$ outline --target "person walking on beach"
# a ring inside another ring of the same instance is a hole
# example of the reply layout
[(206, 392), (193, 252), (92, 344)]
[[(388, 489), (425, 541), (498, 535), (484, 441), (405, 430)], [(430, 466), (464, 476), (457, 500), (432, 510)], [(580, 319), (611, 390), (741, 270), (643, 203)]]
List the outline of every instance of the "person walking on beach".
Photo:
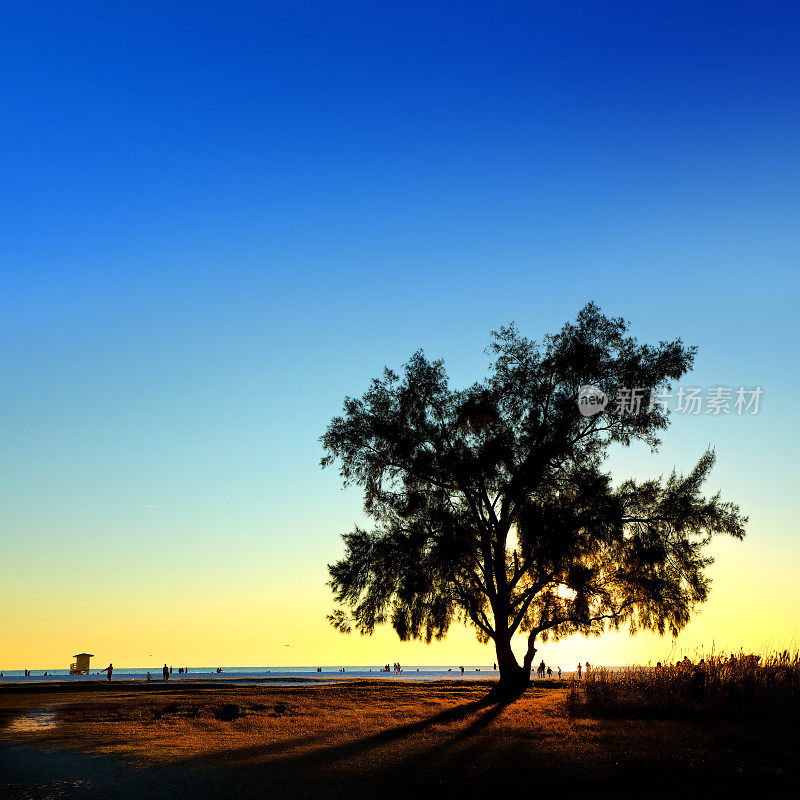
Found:
[(169, 678), (169, 669), (165, 662), (162, 671), (163, 680), (167, 681)]
[(552, 672), (553, 672), (552, 668), (548, 666), (547, 669), (547, 675), (548, 679), (552, 677)]
[(558, 674), (559, 681), (561, 679), (562, 671), (561, 667), (560, 666), (557, 668)]
[(112, 680), (113, 668), (113, 664), (109, 663), (108, 667), (104, 668), (104, 672), (105, 670), (107, 674), (107, 679), (109, 682)]
[(578, 679), (581, 679), (582, 667), (581, 663), (579, 662), (577, 665), (577, 671)]

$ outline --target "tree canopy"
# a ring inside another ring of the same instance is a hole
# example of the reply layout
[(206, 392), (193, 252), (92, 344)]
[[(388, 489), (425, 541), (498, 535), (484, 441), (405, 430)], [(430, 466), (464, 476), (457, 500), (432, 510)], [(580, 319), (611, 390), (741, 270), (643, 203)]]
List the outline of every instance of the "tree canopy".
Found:
[[(443, 638), (454, 621), (473, 625), (481, 642), (494, 641), (502, 686), (521, 688), (527, 684), (537, 642), (578, 633), (594, 635), (619, 626), (677, 634), (709, 592), (707, 545), (716, 533), (743, 539), (746, 519), (735, 504), (700, 492), (714, 462), (714, 451), (706, 450), (689, 474), (618, 482), (603, 468), (610, 448), (642, 441), (655, 452), (670, 420), (667, 406), (645, 402), (638, 412), (616, 401), (632, 389), (665, 392), (691, 368), (696, 350), (677, 339), (652, 345), (637, 342), (624, 319), (607, 317), (591, 302), (580, 311), (576, 320), (538, 342), (524, 338), (512, 324), (492, 334), (488, 377), (464, 389), (451, 389), (443, 362), (415, 352), (399, 375), (388, 367), (360, 398), (345, 398), (343, 414), (333, 419), (321, 439), (325, 451), (322, 466), (338, 464), (344, 484), (361, 486), (371, 529), (357, 527), (344, 535), (345, 555), (328, 569), (337, 607), (328, 619), (338, 630), (371, 634), (378, 624), (389, 622), (402, 640)], [(586, 384), (600, 390), (613, 401), (600, 413), (583, 416), (576, 400)], [(512, 636), (527, 633), (527, 645), (521, 666), (511, 648)]]

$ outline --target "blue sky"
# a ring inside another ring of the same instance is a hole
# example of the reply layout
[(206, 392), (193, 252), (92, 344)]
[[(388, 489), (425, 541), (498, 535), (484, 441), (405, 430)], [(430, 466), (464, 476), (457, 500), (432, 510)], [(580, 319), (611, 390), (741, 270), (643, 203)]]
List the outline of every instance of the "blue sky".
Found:
[[(298, 594), (306, 599), (308, 640), (338, 653), (323, 620), (327, 607), (324, 566), (341, 552), (337, 536), (361, 514), (358, 494), (340, 492), (334, 472), (320, 472), (318, 437), (346, 394), (358, 394), (385, 363), (397, 366), (419, 347), (446, 359), (455, 383), (467, 383), (485, 374), (487, 333), (512, 319), (532, 338), (559, 327), (589, 299), (630, 321), (645, 341), (680, 336), (701, 348), (692, 385), (763, 385), (763, 412), (755, 419), (678, 419), (661, 455), (620, 453), (614, 465), (640, 475), (688, 467), (710, 442), (719, 452), (716, 481), (752, 515), (751, 539), (729, 558), (764, 558), (759, 579), (800, 560), (792, 499), (797, 470), (790, 422), (796, 412), (800, 141), (797, 39), (800, 11), (794, 3), (209, 3), (3, 3), (0, 233), (1, 525), (5, 601), (21, 630), (35, 627), (31, 609), (14, 607), (11, 597), (61, 598), (76, 581), (148, 619), (164, 590), (203, 610), (208, 594), (230, 596), (232, 574), (275, 606)], [(75, 599), (58, 620), (65, 640), (106, 635), (89, 602)], [(199, 627), (185, 641), (186, 660), (202, 652)], [(258, 606), (250, 622), (268, 632), (272, 621)], [(271, 641), (241, 657), (269, 660)], [(18, 652), (51, 658), (21, 637)], [(778, 580), (780, 603), (798, 599)]]

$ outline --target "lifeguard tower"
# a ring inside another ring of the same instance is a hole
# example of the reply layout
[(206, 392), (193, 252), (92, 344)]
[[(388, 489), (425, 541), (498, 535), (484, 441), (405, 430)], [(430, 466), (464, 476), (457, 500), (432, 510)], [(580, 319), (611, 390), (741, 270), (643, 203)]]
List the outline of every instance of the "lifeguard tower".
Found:
[(90, 659), (94, 654), (84, 653), (74, 655), (75, 661), (70, 666), (69, 675), (76, 675), (81, 674), (90, 675)]

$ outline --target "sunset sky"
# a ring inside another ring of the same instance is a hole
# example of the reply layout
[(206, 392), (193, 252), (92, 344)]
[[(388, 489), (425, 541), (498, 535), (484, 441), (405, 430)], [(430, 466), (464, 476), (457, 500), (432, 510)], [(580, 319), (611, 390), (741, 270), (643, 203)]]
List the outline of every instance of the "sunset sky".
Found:
[(756, 649), (797, 645), (800, 559), (797, 517), (798, 311), (800, 232), (800, 60), (796, 43), (800, 10), (795, 2), (455, 2), (155, 3), (6, 3), (0, 28), (0, 175), (0, 669), (63, 668), (82, 650), (121, 667), (158, 665), (487, 664), (495, 654), (464, 629), (435, 644), (399, 643), (389, 629), (370, 639), (341, 636), (325, 623), (331, 604), (325, 566), (343, 553), (339, 535), (364, 521), (358, 489), (343, 491), (335, 470), (321, 470), (319, 437), (347, 395), (359, 395), (386, 364), (398, 368), (418, 348), (445, 359), (453, 384), (463, 386), (486, 375), (488, 332), (513, 320), (532, 339), (556, 330), (589, 300), (631, 321), (633, 333), (649, 343), (678, 336), (700, 348), (695, 369), (682, 386), (763, 387), (758, 415), (675, 415), (661, 451), (617, 450), (608, 465), (617, 479), (688, 470), (711, 444), (719, 457), (708, 491), (720, 489), (751, 517), (746, 541), (716, 544), (711, 599), (677, 642), (652, 636), (571, 639), (539, 650), (548, 663), (655, 661), (699, 646)]

